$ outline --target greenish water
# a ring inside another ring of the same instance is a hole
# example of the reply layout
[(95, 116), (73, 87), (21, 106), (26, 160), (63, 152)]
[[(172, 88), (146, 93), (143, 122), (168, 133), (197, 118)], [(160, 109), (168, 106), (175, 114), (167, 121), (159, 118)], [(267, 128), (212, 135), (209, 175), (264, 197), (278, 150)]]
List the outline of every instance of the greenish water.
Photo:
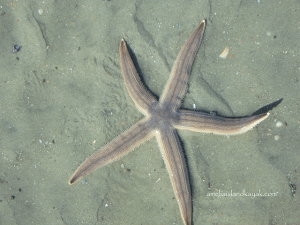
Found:
[[(160, 95), (168, 78), (175, 59), (185, 41), (203, 19), (207, 20), (205, 35), (194, 63), (187, 94), (183, 103), (184, 108), (192, 109), (194, 103), (197, 110), (215, 111), (224, 116), (248, 116), (261, 107), (282, 98), (283, 102), (271, 112), (270, 117), (252, 130), (242, 135), (229, 137), (179, 131), (188, 162), (193, 199), (193, 224), (299, 224), (299, 187), (299, 67), (299, 3), (295, 1), (173, 1), (112, 1), (2, 1), (0, 11), (0, 67), (1, 116), (0, 121), (0, 224), (183, 224), (167, 172), (155, 137), (119, 160), (94, 172), (72, 186), (68, 186), (68, 180), (80, 164), (91, 154), (131, 126), (143, 116), (135, 107), (126, 90), (121, 72), (118, 49), (121, 38), (125, 39), (135, 55), (140, 74), (148, 88), (156, 95)], [(219, 193), (263, 193), (270, 196), (218, 196)], [(225, 60), (218, 57), (225, 48), (229, 46), (229, 55)], [(14, 44), (22, 46), (19, 53), (12, 53)], [(280, 127), (275, 126), (278, 121), (284, 124)]]

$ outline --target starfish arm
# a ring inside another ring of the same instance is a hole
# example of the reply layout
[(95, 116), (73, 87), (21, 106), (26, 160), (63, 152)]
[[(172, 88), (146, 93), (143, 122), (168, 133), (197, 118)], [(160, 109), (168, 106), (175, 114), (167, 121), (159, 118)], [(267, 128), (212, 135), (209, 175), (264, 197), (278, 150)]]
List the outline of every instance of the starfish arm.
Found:
[(174, 64), (170, 77), (160, 98), (160, 103), (168, 108), (175, 110), (180, 107), (181, 101), (186, 90), (187, 84), (192, 66), (193, 62), (202, 38), (204, 32), (205, 24), (205, 20), (203, 20), (199, 26), (189, 38), (183, 46)]
[(185, 160), (183, 152), (178, 137), (174, 128), (172, 127), (165, 127), (159, 130), (156, 135), (164, 161), (166, 165), (170, 178), (173, 188), (181, 213), (181, 215), (185, 225), (190, 225), (192, 217), (192, 208), (190, 187), (187, 169)]
[(246, 132), (254, 127), (269, 116), (269, 113), (263, 113), (258, 115), (240, 118), (227, 118), (218, 116), (211, 114), (204, 113), (192, 111), (188, 111), (180, 110), (179, 112), (180, 116), (178, 117), (181, 118), (173, 123), (174, 127), (178, 129), (182, 129), (187, 130), (198, 132), (219, 134), (224, 135), (232, 135), (241, 134)]
[(125, 40), (123, 39), (122, 39), (119, 50), (120, 54), (121, 67), (123, 76), (125, 81), (126, 87), (128, 91), (130, 96), (139, 110), (141, 112), (145, 115), (147, 115), (148, 110), (151, 105), (157, 101), (154, 96), (151, 95), (145, 88), (142, 83), (133, 63), (128, 51)]
[(88, 158), (82, 163), (73, 175), (69, 181), (69, 184), (72, 184), (99, 168), (108, 164), (120, 158), (128, 153), (133, 149), (141, 144), (155, 135), (155, 133), (150, 125), (149, 119), (145, 118), (137, 123), (112, 141), (104, 146), (104, 147), (100, 149)]

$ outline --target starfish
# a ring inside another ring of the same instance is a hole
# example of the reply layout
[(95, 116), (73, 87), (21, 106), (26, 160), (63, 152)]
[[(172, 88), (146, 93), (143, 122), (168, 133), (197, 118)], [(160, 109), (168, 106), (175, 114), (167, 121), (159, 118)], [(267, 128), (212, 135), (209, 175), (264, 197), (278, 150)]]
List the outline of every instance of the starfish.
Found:
[(239, 118), (228, 118), (202, 112), (179, 109), (181, 104), (182, 99), (185, 93), (192, 65), (203, 35), (205, 27), (205, 21), (204, 19), (183, 46), (174, 64), (170, 77), (160, 98), (159, 101), (146, 90), (142, 83), (128, 52), (125, 40), (122, 39), (119, 49), (122, 73), (124, 78), (126, 87), (131, 97), (139, 111), (145, 115), (145, 117), (112, 141), (93, 154), (82, 163), (70, 179), (68, 184), (72, 184), (99, 168), (113, 162), (128, 153), (141, 144), (154, 136), (156, 136), (164, 161), (168, 171), (184, 224), (187, 225), (192, 225), (192, 210), (191, 193), (189, 180), (185, 157), (177, 134), (175, 129), (180, 129), (198, 132), (219, 134), (224, 135), (233, 135), (243, 133), (251, 129), (269, 116), (269, 112), (251, 116)]

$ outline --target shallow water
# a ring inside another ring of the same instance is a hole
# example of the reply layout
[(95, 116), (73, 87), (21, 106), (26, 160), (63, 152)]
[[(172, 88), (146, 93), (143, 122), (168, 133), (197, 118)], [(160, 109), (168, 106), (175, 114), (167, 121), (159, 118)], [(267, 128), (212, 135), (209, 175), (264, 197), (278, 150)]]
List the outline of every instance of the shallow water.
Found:
[[(179, 131), (188, 162), (193, 200), (193, 224), (267, 224), (299, 223), (299, 187), (299, 85), (299, 6), (296, 1), (253, 1), (249, 2), (215, 1), (122, 1), (66, 1), (60, 2), (26, 1), (3, 1), (0, 10), (0, 36), (1, 96), (0, 107), (1, 111), (0, 198), (0, 224), (183, 224), (167, 172), (155, 138), (150, 140), (119, 160), (98, 170), (72, 186), (68, 186), (68, 180), (80, 164), (90, 155), (143, 117), (136, 109), (126, 90), (120, 69), (118, 48), (121, 38), (125, 38), (134, 54), (138, 70), (146, 86), (157, 96), (161, 94), (175, 59), (185, 41), (203, 19), (207, 20), (206, 31), (193, 67), (188, 90), (183, 103), (184, 108), (206, 111), (215, 111), (224, 116), (241, 116), (250, 115), (261, 107), (282, 98), (283, 102), (271, 111), (269, 118), (247, 133), (242, 135), (229, 137)], [(219, 196), (219, 193), (263, 193), (270, 196)], [(218, 57), (227, 45), (230, 53), (226, 59)], [(11, 53), (15, 44), (23, 46), (18, 53)], [(279, 120), (284, 126), (275, 127)]]

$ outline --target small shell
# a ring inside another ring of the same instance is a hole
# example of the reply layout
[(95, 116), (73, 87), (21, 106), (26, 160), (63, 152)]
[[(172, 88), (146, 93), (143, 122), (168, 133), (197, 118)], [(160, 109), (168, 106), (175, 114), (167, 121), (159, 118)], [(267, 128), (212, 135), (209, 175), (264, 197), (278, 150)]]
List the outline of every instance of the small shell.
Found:
[(219, 56), (221, 58), (226, 59), (226, 58), (229, 53), (229, 49), (227, 46)]
[(43, 9), (41, 7), (38, 11), (38, 12), (41, 16), (43, 13)]
[(15, 53), (19, 52), (21, 50), (22, 46), (20, 46), (17, 44), (15, 45), (14, 46), (12, 52)]

